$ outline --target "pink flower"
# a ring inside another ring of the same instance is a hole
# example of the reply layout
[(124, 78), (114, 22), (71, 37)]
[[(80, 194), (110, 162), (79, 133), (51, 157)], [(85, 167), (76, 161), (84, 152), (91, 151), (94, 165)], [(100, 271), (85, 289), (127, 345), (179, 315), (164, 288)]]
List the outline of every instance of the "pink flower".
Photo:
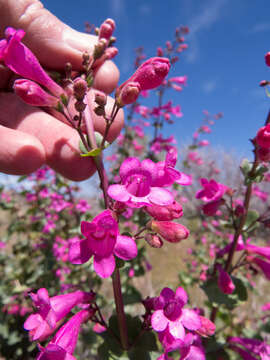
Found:
[(105, 210), (93, 219), (91, 223), (90, 222), (82, 221), (81, 226), (81, 230), (86, 239), (75, 241), (70, 244), (69, 257), (72, 264), (81, 264), (87, 262), (92, 255), (94, 258), (94, 268), (98, 275), (103, 278), (110, 277), (115, 268), (115, 260), (114, 255), (124, 260), (130, 260), (137, 256), (137, 247), (133, 238), (126, 236), (121, 236), (119, 233), (118, 225), (115, 219), (114, 219), (110, 210)]
[(82, 310), (72, 317), (65, 325), (64, 324), (49, 343), (45, 349), (39, 345), (40, 352), (36, 360), (76, 360), (74, 356), (72, 356), (76, 346), (81, 324), (87, 321), (93, 314), (93, 310)]
[(58, 97), (64, 93), (63, 89), (51, 79), (43, 69), (35, 56), (21, 41), (25, 34), (24, 30), (15, 30), (14, 28), (8, 27), (5, 31), (6, 39), (0, 40), (0, 60), (2, 60), (8, 68), (9, 68), (14, 72), (28, 79), (35, 81), (44, 86), (51, 91), (52, 94)]
[(88, 293), (80, 291), (75, 292), (67, 294), (55, 296), (50, 299), (48, 291), (44, 288), (38, 290), (37, 294), (32, 293), (31, 296), (34, 303), (38, 311), (38, 313), (30, 315), (27, 319), (24, 324), (24, 329), (29, 330), (31, 340), (44, 339), (52, 333), (57, 327), (57, 323), (61, 320), (70, 312), (72, 308), (81, 303), (89, 303), (94, 299), (95, 295), (93, 292)]
[(265, 261), (258, 257), (247, 256), (247, 260), (257, 265), (262, 271), (267, 279), (270, 280), (270, 262)]
[(255, 360), (259, 358), (256, 356), (259, 356), (261, 360), (266, 360), (270, 358), (270, 346), (264, 342), (256, 339), (252, 339), (240, 337), (229, 337), (228, 340), (231, 349), (240, 354), (241, 357), (245, 360)]
[(154, 312), (151, 318), (151, 324), (154, 330), (159, 333), (163, 332), (166, 333), (174, 339), (176, 340), (179, 339), (184, 340), (185, 336), (185, 328), (192, 331), (197, 330), (201, 328), (201, 321), (199, 315), (194, 311), (190, 309), (182, 309), (187, 302), (188, 298), (186, 293), (182, 287), (178, 287), (175, 292), (169, 288), (164, 288), (161, 292), (159, 297), (155, 299), (154, 306)]
[(203, 189), (198, 191), (196, 194), (196, 198), (201, 199), (206, 202), (213, 201), (215, 201), (221, 199), (227, 188), (225, 185), (218, 183), (214, 180), (212, 178), (209, 182), (207, 179), (203, 178), (200, 181), (203, 188)]
[(34, 82), (30, 80), (24, 79), (19, 79), (14, 82), (14, 86), (13, 87), (16, 94), (26, 103), (33, 106), (39, 106), (56, 107), (58, 103), (58, 99), (45, 91), (37, 84)]
[(186, 85), (187, 83), (187, 76), (179, 76), (177, 77), (173, 77), (168, 80), (169, 82), (173, 82), (179, 85)]
[(141, 86), (138, 82), (130, 81), (128, 82), (127, 82), (121, 87), (117, 89), (115, 96), (118, 106), (122, 107), (126, 105), (134, 103), (137, 99), (139, 95), (141, 90)]
[(218, 281), (218, 285), (221, 291), (226, 294), (231, 294), (233, 293), (235, 289), (235, 285), (234, 285), (232, 280), (228, 273), (223, 269), (221, 265), (218, 264), (217, 267), (219, 274)]
[(128, 158), (121, 164), (120, 171), (121, 184), (116, 184), (109, 186), (108, 191), (109, 196), (118, 201), (126, 203), (126, 205), (139, 208), (140, 207), (153, 204), (160, 205), (169, 205), (173, 203), (173, 195), (167, 190), (155, 185), (158, 178), (158, 168), (156, 164), (149, 159), (146, 159), (141, 162), (136, 158)]
[(217, 199), (219, 200), (212, 201), (207, 203), (202, 206), (203, 213), (208, 216), (212, 216), (216, 215), (217, 212), (220, 206), (224, 204), (226, 202), (222, 199)]
[(151, 220), (147, 225), (150, 229), (162, 236), (164, 239), (172, 243), (176, 243), (182, 241), (180, 240), (186, 239), (189, 235), (189, 231), (184, 225), (176, 223), (169, 221), (159, 221)]
[(201, 322), (201, 327), (197, 330), (196, 331), (200, 336), (207, 337), (212, 335), (215, 333), (216, 327), (214, 323), (207, 318), (204, 317), (199, 315)]
[(82, 213), (88, 212), (86, 211), (89, 210), (91, 207), (86, 200), (82, 199), (76, 204), (76, 209), (80, 211)]
[(174, 219), (179, 218), (183, 215), (183, 211), (182, 207), (178, 202), (174, 201), (172, 204), (165, 206), (161, 206), (157, 205), (147, 206), (145, 209), (146, 212), (156, 220), (165, 221), (169, 221)]
[(256, 139), (256, 143), (263, 148), (270, 148), (270, 124), (268, 124), (265, 126), (260, 128), (258, 132), (257, 131)]
[(267, 66), (270, 66), (270, 52), (267, 52), (265, 56), (265, 61)]
[(127, 81), (122, 84), (117, 90), (122, 89), (125, 84), (129, 82), (136, 82), (140, 84), (141, 90), (146, 90), (153, 89), (161, 85), (164, 79), (167, 75), (170, 69), (170, 63), (169, 59), (160, 57), (153, 57), (144, 62)]

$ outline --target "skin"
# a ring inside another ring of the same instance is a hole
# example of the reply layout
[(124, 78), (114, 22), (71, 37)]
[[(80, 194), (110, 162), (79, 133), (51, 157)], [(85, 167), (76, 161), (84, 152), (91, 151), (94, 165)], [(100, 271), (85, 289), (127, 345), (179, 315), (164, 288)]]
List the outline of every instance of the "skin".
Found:
[[(75, 130), (55, 117), (40, 109), (23, 103), (15, 94), (7, 91), (12, 75), (13, 74), (0, 63), (0, 171), (9, 174), (19, 175), (31, 173), (44, 164), (48, 164), (53, 169), (71, 180), (80, 181), (89, 178), (95, 171), (95, 167), (89, 158), (80, 158), (78, 149), (79, 137)], [(4, 29), (9, 26), (26, 30), (26, 35), (23, 41), (33, 52), (38, 58), (44, 68), (51, 69), (63, 69), (68, 60), (72, 65), (74, 70), (79, 70), (81, 66), (81, 57), (83, 50), (90, 52), (97, 40), (96, 36), (80, 33), (72, 29), (63, 23), (47, 10), (43, 6), (38, 0), (0, 0), (0, 12), (1, 16), (0, 33), (0, 38), (4, 38)], [(94, 88), (110, 94), (116, 86), (119, 78), (119, 71), (112, 61), (106, 61), (97, 71), (95, 79)], [(120, 110), (110, 130), (108, 140), (112, 141), (119, 135), (124, 121), (123, 112)], [(104, 134), (105, 122), (103, 118), (98, 116), (93, 111), (94, 128)], [(109, 112), (114, 100), (108, 96), (107, 108)], [(88, 94), (90, 103), (94, 103), (94, 90)]]

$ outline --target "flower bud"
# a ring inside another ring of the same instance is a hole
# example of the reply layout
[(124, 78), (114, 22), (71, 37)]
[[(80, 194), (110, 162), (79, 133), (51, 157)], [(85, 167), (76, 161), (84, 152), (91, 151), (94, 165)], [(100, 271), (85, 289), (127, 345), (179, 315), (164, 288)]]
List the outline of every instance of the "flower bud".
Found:
[(140, 93), (140, 84), (136, 82), (129, 82), (125, 84), (121, 89), (119, 87), (116, 91), (116, 101), (118, 105), (122, 107), (129, 104), (134, 103), (137, 99)]
[(169, 71), (170, 67), (170, 63), (169, 59), (160, 57), (153, 57), (144, 62), (127, 81), (122, 84), (118, 89), (122, 89), (126, 83), (131, 82), (137, 82), (140, 84), (141, 90), (147, 90), (155, 88), (161, 85), (164, 79), (167, 75)]
[(77, 101), (74, 106), (75, 106), (76, 111), (81, 112), (83, 112), (85, 109), (87, 105), (84, 103), (82, 102), (84, 101)]
[(95, 102), (100, 106), (105, 106), (107, 102), (107, 97), (105, 93), (101, 92), (95, 92)]
[(13, 87), (16, 94), (26, 103), (33, 106), (41, 106), (56, 107), (58, 103), (59, 100), (55, 97), (49, 94), (45, 91), (37, 84), (34, 82), (30, 80), (23, 79), (19, 79), (14, 82), (14, 83)]
[(223, 270), (222, 266), (218, 264), (217, 267), (219, 274), (218, 281), (218, 285), (221, 291), (226, 294), (231, 294), (234, 292), (235, 288), (235, 286), (228, 273), (224, 270)]
[(100, 38), (104, 38), (108, 40), (109, 40), (113, 32), (113, 31), (112, 27), (108, 24), (107, 24), (104, 22), (101, 26), (99, 32), (99, 38), (102, 39)]
[(270, 148), (270, 124), (266, 124), (268, 125), (261, 127), (257, 133), (256, 138), (256, 143), (263, 148)]
[(265, 61), (267, 66), (270, 66), (270, 52), (268, 52), (265, 56)]
[(158, 221), (152, 220), (146, 225), (152, 230), (160, 235), (166, 240), (172, 243), (176, 243), (182, 241), (180, 240), (186, 239), (189, 235), (189, 231), (186, 227), (181, 224), (176, 223), (168, 221)]
[(270, 148), (259, 148), (257, 153), (260, 161), (267, 162), (269, 162), (270, 160)]
[(259, 86), (264, 87), (270, 84), (269, 83), (267, 80), (262, 80), (261, 82), (260, 80)]
[(101, 57), (103, 54), (106, 48), (107, 44), (107, 40), (103, 38), (101, 38), (95, 46), (94, 49), (93, 56), (95, 60)]
[(208, 216), (212, 216), (216, 215), (217, 212), (219, 208), (219, 206), (223, 205), (225, 202), (225, 200), (224, 199), (220, 199), (208, 203), (202, 206), (203, 213)]
[(76, 78), (74, 81), (73, 85), (73, 89), (74, 95), (77, 100), (83, 100), (84, 97), (87, 91), (87, 83), (84, 79), (80, 78)]
[(236, 206), (235, 210), (235, 214), (237, 217), (241, 216), (245, 213), (245, 209), (244, 206), (239, 204), (239, 205)]
[(154, 205), (145, 207), (145, 211), (156, 220), (163, 221), (169, 221), (174, 219), (179, 218), (183, 215), (183, 211), (182, 207), (178, 202), (174, 201), (171, 205), (164, 206)]
[(163, 49), (160, 47), (158, 47), (157, 50), (157, 55), (158, 57), (162, 57), (164, 54)]
[(212, 335), (215, 333), (216, 327), (214, 323), (207, 318), (200, 316), (201, 323), (201, 327), (197, 330), (196, 331), (200, 336), (207, 337)]
[(146, 241), (151, 247), (156, 248), (161, 248), (163, 246), (163, 242), (161, 238), (159, 236), (151, 234), (149, 234), (149, 233), (145, 235), (145, 239)]

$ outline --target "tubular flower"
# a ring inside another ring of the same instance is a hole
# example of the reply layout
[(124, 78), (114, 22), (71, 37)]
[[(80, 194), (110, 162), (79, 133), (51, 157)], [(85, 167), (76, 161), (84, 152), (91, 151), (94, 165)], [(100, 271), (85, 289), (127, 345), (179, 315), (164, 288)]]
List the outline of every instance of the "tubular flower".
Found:
[(5, 31), (5, 37), (7, 38), (0, 41), (0, 58), (5, 64), (10, 69), (17, 74), (18, 74), (25, 78), (35, 81), (49, 89), (52, 94), (58, 97), (64, 93), (63, 89), (48, 76), (41, 66), (38, 60), (28, 47), (25, 46), (21, 41), (25, 34), (24, 30), (17, 30), (9, 26)]
[(124, 260), (130, 260), (137, 256), (137, 247), (133, 238), (120, 235), (117, 222), (113, 217), (110, 210), (105, 210), (93, 219), (91, 223), (90, 222), (82, 221), (81, 226), (81, 232), (86, 238), (82, 240), (72, 242), (70, 245), (69, 256), (71, 263), (76, 264), (82, 264), (89, 260), (92, 255), (94, 258), (94, 268), (98, 275), (104, 278), (109, 277), (113, 272), (115, 268), (115, 260), (114, 255)]
[(136, 158), (127, 158), (122, 164), (120, 168), (120, 172), (121, 184), (114, 184), (108, 187), (108, 195), (117, 201), (126, 203), (126, 205), (133, 207), (140, 208), (140, 207), (154, 204), (163, 206), (172, 204), (174, 200), (172, 194), (167, 190), (155, 185), (158, 175), (158, 169), (156, 164), (149, 159), (146, 159), (141, 162)]
[(218, 183), (214, 180), (212, 178), (209, 182), (207, 179), (203, 178), (200, 181), (203, 188), (203, 189), (198, 191), (196, 194), (196, 198), (202, 199), (202, 200), (206, 202), (215, 201), (221, 199), (227, 188), (225, 185)]
[(45, 349), (39, 345), (40, 352), (36, 360), (76, 360), (74, 356), (72, 355), (74, 351), (76, 346), (81, 324), (87, 321), (93, 314), (93, 309), (89, 310), (83, 310), (79, 312), (75, 315), (71, 317), (69, 321), (59, 329), (55, 336), (49, 343)]
[(89, 303), (94, 299), (95, 295), (93, 292), (88, 293), (80, 291), (78, 291), (62, 295), (55, 296), (50, 299), (48, 292), (45, 288), (42, 288), (37, 291), (37, 294), (32, 293), (31, 296), (38, 313), (30, 315), (27, 319), (24, 324), (24, 328), (30, 331), (30, 336), (31, 340), (44, 339), (52, 333), (57, 327), (57, 323), (61, 320), (70, 312), (72, 308), (81, 303)]

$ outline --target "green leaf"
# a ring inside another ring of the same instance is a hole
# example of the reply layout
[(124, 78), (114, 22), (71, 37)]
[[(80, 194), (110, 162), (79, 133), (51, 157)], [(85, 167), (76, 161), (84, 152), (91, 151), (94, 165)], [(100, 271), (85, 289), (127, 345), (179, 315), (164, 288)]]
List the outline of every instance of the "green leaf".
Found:
[(230, 309), (233, 309), (237, 304), (237, 299), (236, 299), (230, 295), (222, 293), (217, 284), (217, 279), (211, 279), (207, 281), (201, 286), (201, 287), (206, 294), (210, 302), (214, 305), (224, 305)]
[(258, 220), (260, 216), (258, 212), (259, 211), (253, 210), (249, 210), (247, 214), (245, 225), (244, 225), (243, 229), (245, 232), (248, 228), (249, 231), (253, 230), (254, 227), (250, 228), (251, 225), (256, 225), (256, 221)]
[(92, 150), (86, 153), (80, 154), (80, 156), (85, 157), (94, 157), (98, 156), (101, 152), (102, 150), (99, 148), (95, 148), (97, 149), (92, 149)]
[(246, 301), (248, 298), (248, 293), (245, 285), (243, 281), (239, 278), (232, 276), (231, 277), (231, 278), (235, 286), (235, 289), (233, 294), (231, 295), (237, 295), (239, 301)]
[(240, 169), (244, 176), (247, 177), (249, 173), (250, 172), (252, 167), (252, 164), (253, 163), (249, 162), (249, 160), (245, 158), (244, 160), (243, 158), (241, 165), (240, 164)]

